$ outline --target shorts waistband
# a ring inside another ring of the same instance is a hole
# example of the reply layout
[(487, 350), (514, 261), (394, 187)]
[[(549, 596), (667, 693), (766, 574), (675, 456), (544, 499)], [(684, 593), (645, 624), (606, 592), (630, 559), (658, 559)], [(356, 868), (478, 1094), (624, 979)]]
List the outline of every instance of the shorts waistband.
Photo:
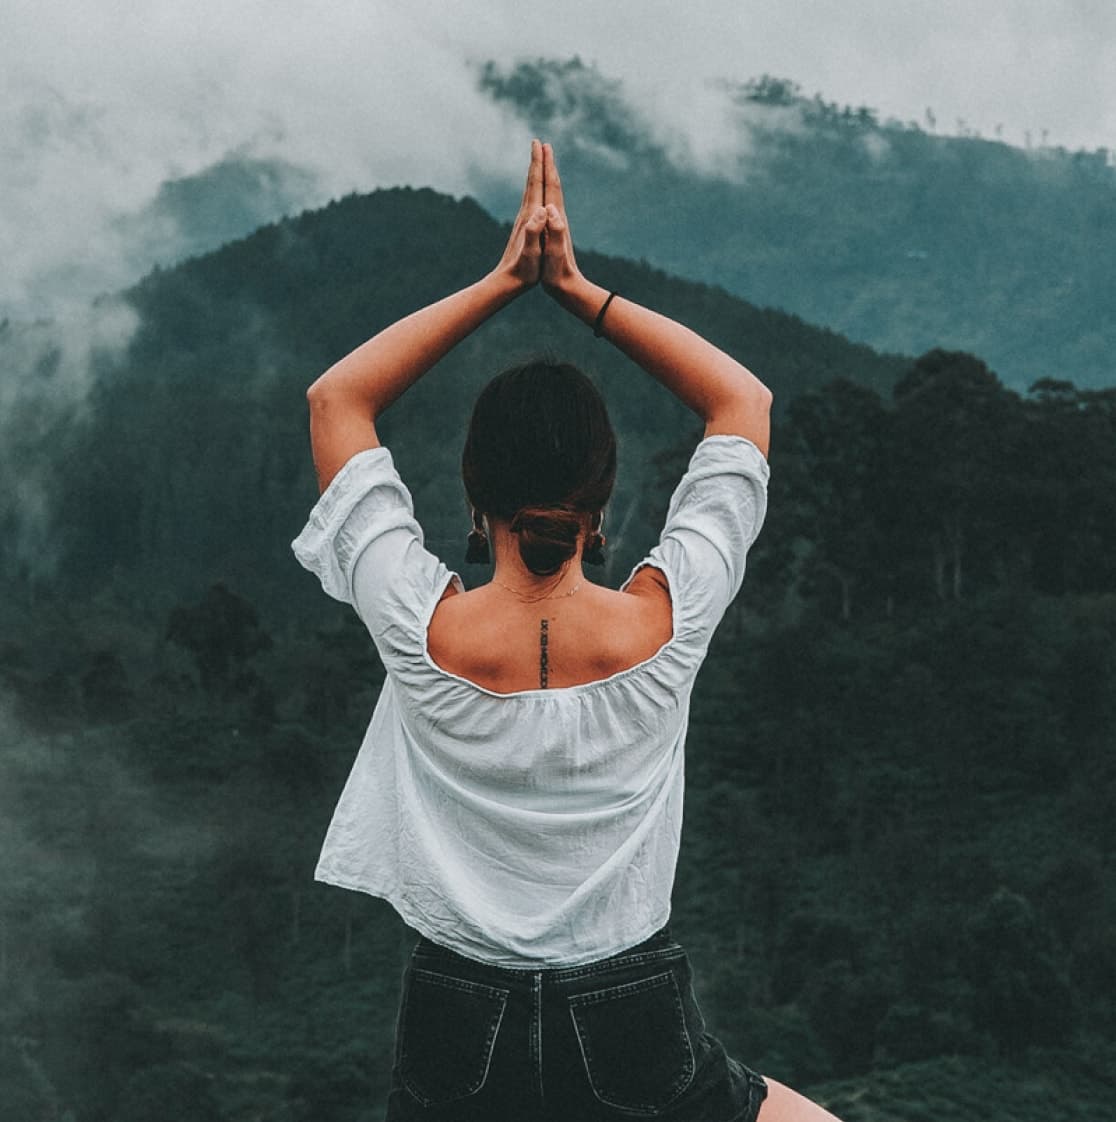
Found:
[(675, 942), (669, 923), (641, 942), (607, 957), (578, 965), (569, 966), (540, 964), (536, 966), (508, 967), (467, 957), (424, 936), (420, 936), (411, 957), (434, 957), (510, 976), (523, 976), (537, 973), (557, 981), (593, 974), (616, 966), (633, 964), (650, 959), (675, 956), (684, 953), (680, 945)]

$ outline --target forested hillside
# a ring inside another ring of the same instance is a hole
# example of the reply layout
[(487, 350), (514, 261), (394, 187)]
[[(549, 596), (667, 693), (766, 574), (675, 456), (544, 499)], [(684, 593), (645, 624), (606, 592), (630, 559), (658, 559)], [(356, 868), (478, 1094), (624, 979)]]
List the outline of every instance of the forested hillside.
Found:
[[(500, 253), (503, 231), (477, 206), (422, 190), (346, 199), (149, 278), (121, 298), (135, 318), (127, 346), (93, 349), (81, 392), (49, 325), (6, 327), (0, 357), (30, 388), (5, 416), (0, 516), (0, 1115), (15, 1120), (237, 1122), (373, 1122), (382, 1116), (407, 933), (385, 904), (311, 881), (317, 851), (383, 676), (364, 628), (296, 566), (287, 547), (314, 500), (303, 390), (316, 373), (383, 324), (479, 275)], [(815, 1094), (848, 1122), (1106, 1120), (1116, 1115), (1116, 825), (1116, 390), (1089, 391), (1052, 379), (1018, 394), (971, 354), (934, 348), (917, 359), (881, 356), (796, 320), (630, 261), (581, 254), (590, 276), (689, 322), (752, 366), (778, 394), (769, 514), (741, 594), (718, 633), (694, 695), (687, 767), (687, 805), (673, 925), (692, 955), (708, 1025), (747, 1063)], [(505, 311), (394, 408), (383, 425), (435, 549), (458, 567), (468, 526), (456, 470), (465, 415), (480, 382), (509, 361), (545, 349), (585, 364), (605, 391), (621, 434), (621, 485), (608, 516), (613, 584), (650, 542), (697, 432), (672, 399), (537, 292)]]
[[(649, 109), (632, 101), (623, 87), (582, 62), (542, 59), (512, 67), (490, 65), (481, 71), (481, 88), (558, 147), (564, 176), (577, 186), (568, 192), (571, 218), (582, 243), (606, 252), (646, 258), (679, 275), (715, 282), (750, 301), (786, 309), (881, 349), (916, 354), (938, 345), (978, 353), (1017, 390), (1045, 376), (1097, 387), (1116, 385), (1116, 321), (1111, 312), (1116, 291), (1116, 170), (1107, 151), (1075, 152), (1044, 146), (1021, 148), (974, 135), (935, 135), (933, 119), (910, 123), (883, 119), (869, 107), (840, 106), (805, 94), (792, 82), (770, 78), (725, 85), (722, 94), (728, 110), (708, 153), (690, 152), (684, 136), (664, 135)], [(480, 194), (481, 202), (502, 214), (512, 201), (494, 184)], [(693, 132), (708, 138), (715, 125), (695, 120)], [(963, 123), (943, 122), (942, 133), (964, 128)]]
[[(90, 592), (112, 575), (145, 598), (196, 591), (215, 579), (234, 579), (261, 595), (286, 599), (301, 583), (284, 546), (300, 527), (314, 493), (308, 449), (305, 389), (324, 368), (391, 321), (484, 275), (499, 257), (507, 232), (472, 202), (403, 189), (356, 196), (264, 229), (217, 252), (152, 275), (124, 296), (139, 325), (122, 352), (92, 354), (90, 382), (80, 403), (69, 407), (58, 343), (45, 325), (0, 329), (0, 361), (11, 370), (10, 383), (32, 383), (37, 391), (18, 401), (4, 428), (10, 461), (22, 484), (0, 496), (0, 521), (9, 528), (0, 549), (0, 565), (72, 591)], [(430, 540), (456, 560), (468, 526), (458, 468), (466, 418), (479, 387), (502, 367), (536, 353), (554, 353), (585, 366), (607, 392), (622, 441), (622, 474), (613, 512), (614, 566), (637, 560), (653, 539), (644, 501), (647, 462), (693, 429), (693, 421), (671, 397), (539, 292), (530, 293), (460, 347), (385, 418), (385, 434), (413, 491)], [(688, 323), (751, 363), (783, 399), (839, 376), (887, 390), (904, 364), (781, 313), (754, 308), (716, 288), (676, 280), (649, 266), (583, 252), (579, 257), (589, 276)], [(19, 549), (31, 481), (37, 497), (34, 515), (51, 523), (30, 556)]]

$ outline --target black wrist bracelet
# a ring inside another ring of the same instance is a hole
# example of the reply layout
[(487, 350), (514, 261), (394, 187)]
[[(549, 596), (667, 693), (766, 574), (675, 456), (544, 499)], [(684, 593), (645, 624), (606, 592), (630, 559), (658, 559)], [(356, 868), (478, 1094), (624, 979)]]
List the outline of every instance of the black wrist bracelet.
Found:
[(594, 325), (594, 336), (599, 338), (602, 334), (602, 328), (605, 315), (612, 301), (617, 294), (614, 290), (608, 296), (597, 315)]

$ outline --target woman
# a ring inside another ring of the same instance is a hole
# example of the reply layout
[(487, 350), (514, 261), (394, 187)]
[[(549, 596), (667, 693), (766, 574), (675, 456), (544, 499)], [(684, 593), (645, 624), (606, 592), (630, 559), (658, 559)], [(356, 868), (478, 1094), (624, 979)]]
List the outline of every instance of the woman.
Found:
[[(316, 873), (318, 879), (385, 897), (420, 937), (405, 977), (387, 1119), (586, 1122), (650, 1116), (682, 1122), (814, 1122), (833, 1117), (793, 1092), (742, 1067), (707, 1033), (692, 993), (688, 959), (666, 927), (681, 825), (684, 741), (690, 689), (714, 628), (742, 581), (745, 555), (764, 517), (771, 393), (741, 365), (684, 327), (590, 283), (577, 267), (552, 148), (535, 141), (521, 209), (499, 265), (482, 280), (386, 328), (331, 368), (309, 389), (313, 453), (322, 495), (294, 549), (331, 595), (353, 604), (375, 641), (388, 675), (364, 743), (336, 810)], [(463, 461), (466, 490), (474, 511), (469, 554), (494, 557), (493, 580), (471, 591), (424, 547), (409, 497), (375, 431), (378, 415), (476, 326), (540, 281), (551, 297), (626, 353), (704, 419), (705, 435), (675, 493), (660, 543), (619, 592), (584, 581), (582, 562), (600, 558), (602, 516), (615, 472), (615, 443), (602, 400), (585, 377), (568, 366), (538, 363), (503, 373), (481, 393), (471, 421)]]

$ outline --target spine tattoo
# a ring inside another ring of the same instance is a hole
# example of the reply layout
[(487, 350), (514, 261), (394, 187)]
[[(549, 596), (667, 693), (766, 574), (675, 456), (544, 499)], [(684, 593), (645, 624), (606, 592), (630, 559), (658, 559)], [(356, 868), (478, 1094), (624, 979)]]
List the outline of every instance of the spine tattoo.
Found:
[(540, 651), (539, 680), (540, 688), (547, 689), (549, 672), (548, 657), (548, 646), (549, 638), (548, 629), (549, 623), (548, 619), (542, 619), (540, 625)]

